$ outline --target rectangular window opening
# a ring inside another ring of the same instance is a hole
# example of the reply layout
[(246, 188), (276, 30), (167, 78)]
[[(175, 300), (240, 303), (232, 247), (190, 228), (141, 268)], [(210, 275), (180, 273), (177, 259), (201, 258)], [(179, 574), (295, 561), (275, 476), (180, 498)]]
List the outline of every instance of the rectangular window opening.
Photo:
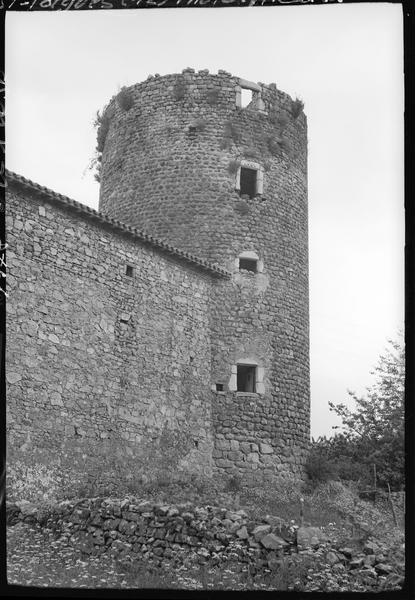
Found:
[(252, 272), (257, 272), (257, 261), (256, 259), (244, 258), (240, 258), (239, 261), (239, 270), (246, 270)]
[(255, 393), (256, 383), (256, 366), (251, 365), (237, 364), (237, 391), (242, 392)]
[(246, 167), (241, 167), (240, 172), (240, 196), (247, 195), (251, 198), (255, 197), (257, 192), (257, 170)]
[(252, 101), (253, 97), (253, 91), (249, 89), (243, 88), (241, 88), (241, 107), (244, 108), (248, 106)]
[(216, 383), (216, 391), (224, 391), (224, 384), (220, 383)]
[(126, 275), (130, 277), (133, 277), (134, 271), (133, 267), (130, 265), (126, 265)]

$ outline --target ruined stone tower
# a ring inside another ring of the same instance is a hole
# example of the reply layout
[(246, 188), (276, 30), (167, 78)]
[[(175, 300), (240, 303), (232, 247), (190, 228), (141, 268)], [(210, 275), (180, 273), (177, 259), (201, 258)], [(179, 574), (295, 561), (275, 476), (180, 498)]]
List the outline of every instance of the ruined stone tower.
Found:
[(180, 74), (150, 77), (146, 81), (124, 89), (110, 101), (102, 116), (97, 148), (102, 152), (101, 172), (100, 211), (107, 216), (144, 231), (229, 271), (232, 278), (216, 280), (210, 290), (210, 331), (211, 357), (209, 385), (212, 391), (211, 419), (214, 467), (222, 472), (264, 477), (283, 471), (301, 472), (309, 439), (309, 361), (307, 187), (307, 126), (301, 103), (271, 85), (251, 83), (220, 70), (218, 74), (187, 69)]

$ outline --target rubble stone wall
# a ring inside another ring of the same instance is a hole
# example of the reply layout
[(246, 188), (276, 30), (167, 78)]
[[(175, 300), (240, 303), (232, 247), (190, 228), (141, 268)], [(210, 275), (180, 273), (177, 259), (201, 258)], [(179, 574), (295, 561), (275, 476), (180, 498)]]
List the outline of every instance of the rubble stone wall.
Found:
[[(137, 470), (147, 472), (153, 468), (174, 469), (178, 467), (210, 473), (212, 466), (212, 447), (210, 371), (209, 290), (214, 284), (206, 273), (160, 253), (154, 248), (117, 233), (75, 212), (47, 202), (41, 194), (31, 194), (11, 184), (7, 194), (8, 267), (7, 336), (7, 411), (8, 443), (15, 448), (26, 448), (29, 456), (34, 448), (49, 449), (53, 459), (64, 451), (74, 462), (83, 455), (104, 464), (117, 455), (121, 466), (132, 458)], [(126, 275), (126, 264), (134, 268), (133, 278)]]
[[(107, 214), (133, 224), (140, 224), (172, 243), (199, 255), (231, 272), (232, 281), (219, 281), (212, 294), (210, 327), (212, 350), (213, 421), (215, 433), (214, 459), (217, 469), (226, 475), (238, 474), (253, 480), (273, 476), (284, 471), (301, 474), (308, 449), (310, 432), (308, 274), (307, 153), (307, 121), (297, 102), (272, 84), (247, 82), (224, 71), (213, 74), (186, 68), (181, 74), (151, 77), (126, 89), (108, 103), (98, 137), (102, 155), (100, 209)], [(235, 370), (241, 361), (257, 365), (257, 377), (261, 377), (259, 393), (249, 394), (235, 392)], [(257, 167), (257, 194), (254, 198), (240, 197), (240, 165)], [(256, 273), (239, 271), (238, 256), (245, 251), (257, 255), (262, 268)], [(239, 93), (244, 87), (253, 91), (251, 103), (245, 107), (239, 106)]]

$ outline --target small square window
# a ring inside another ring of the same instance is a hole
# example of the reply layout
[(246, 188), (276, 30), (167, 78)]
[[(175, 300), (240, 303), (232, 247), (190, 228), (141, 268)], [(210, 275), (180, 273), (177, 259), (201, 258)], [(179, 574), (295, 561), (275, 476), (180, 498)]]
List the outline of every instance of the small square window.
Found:
[(241, 364), (237, 364), (237, 391), (242, 392), (255, 393), (256, 383), (256, 366)]
[(246, 270), (252, 272), (257, 272), (257, 261), (256, 259), (244, 258), (240, 258), (239, 261), (239, 270)]
[(126, 275), (130, 277), (133, 277), (134, 273), (134, 270), (132, 266), (130, 265), (126, 265)]
[(245, 88), (241, 88), (241, 107), (244, 108), (246, 107), (252, 102), (253, 98), (253, 91), (250, 89)]
[(251, 198), (255, 197), (257, 193), (257, 170), (246, 167), (241, 167), (240, 172), (240, 196), (247, 195)]
[(216, 391), (224, 391), (224, 384), (220, 383), (216, 383)]

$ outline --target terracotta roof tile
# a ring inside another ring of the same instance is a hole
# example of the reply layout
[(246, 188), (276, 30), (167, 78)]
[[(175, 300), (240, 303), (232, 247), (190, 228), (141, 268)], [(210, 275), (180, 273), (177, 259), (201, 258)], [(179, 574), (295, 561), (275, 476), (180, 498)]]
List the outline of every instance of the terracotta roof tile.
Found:
[(132, 227), (117, 220), (110, 218), (90, 207), (32, 181), (16, 173), (6, 170), (6, 173), (8, 185), (13, 184), (24, 187), (36, 192), (44, 194), (47, 200), (81, 213), (88, 217), (93, 217), (102, 223), (109, 225), (117, 232), (131, 235), (138, 240), (146, 243), (160, 250), (168, 253), (183, 261), (187, 262), (204, 270), (215, 276), (224, 277), (230, 277), (230, 273), (225, 269), (209, 263), (205, 260), (186, 252), (172, 246), (163, 240), (155, 238), (149, 234)]

